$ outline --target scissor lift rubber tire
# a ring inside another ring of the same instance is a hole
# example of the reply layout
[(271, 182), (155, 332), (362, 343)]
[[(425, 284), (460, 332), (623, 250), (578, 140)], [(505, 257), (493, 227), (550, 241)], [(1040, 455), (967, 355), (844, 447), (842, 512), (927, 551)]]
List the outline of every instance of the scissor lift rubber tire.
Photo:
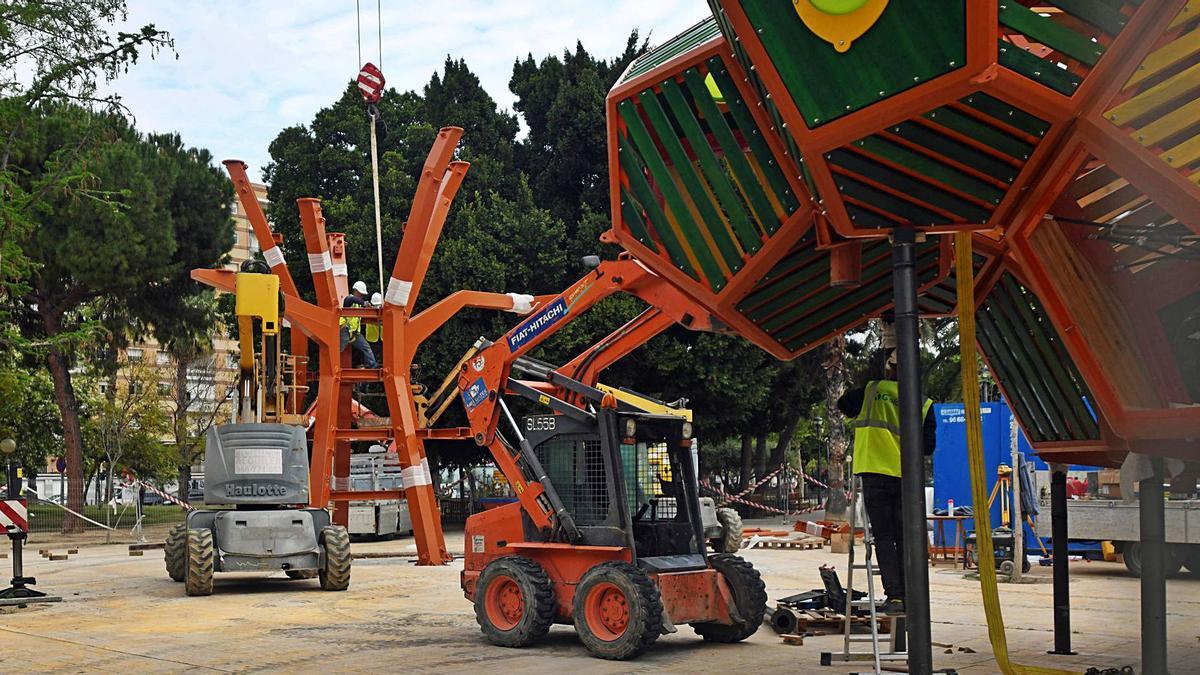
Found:
[(190, 596), (204, 596), (211, 595), (213, 590), (214, 558), (214, 545), (212, 535), (212, 531), (206, 528), (187, 530), (187, 564), (185, 584), (186, 593)]
[(345, 527), (333, 525), (323, 528), (319, 540), (324, 550), (325, 556), (325, 564), (318, 574), (320, 581), (321, 588), (330, 591), (343, 591), (349, 587), (352, 561), (349, 536)]
[(185, 582), (187, 570), (187, 528), (185, 523), (180, 523), (171, 528), (166, 539), (164, 547), (164, 556), (166, 569), (169, 576), (174, 582)]

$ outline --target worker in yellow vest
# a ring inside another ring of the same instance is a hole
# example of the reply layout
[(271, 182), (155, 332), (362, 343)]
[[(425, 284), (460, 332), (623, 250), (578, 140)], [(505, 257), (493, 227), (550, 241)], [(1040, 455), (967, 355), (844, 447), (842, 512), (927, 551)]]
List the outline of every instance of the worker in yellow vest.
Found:
[[(876, 558), (887, 600), (884, 604), (885, 614), (904, 615), (905, 579), (901, 487), (901, 465), (898, 390), (895, 349), (877, 354), (865, 387), (849, 391), (839, 399), (837, 406), (842, 413), (851, 418), (854, 430), (853, 473), (861, 478), (863, 499), (874, 539)], [(923, 443), (925, 456), (932, 455), (936, 442), (936, 422), (931, 414), (932, 402), (926, 398), (923, 407)]]
[[(353, 345), (355, 351), (359, 353), (364, 367), (374, 369), (380, 367), (370, 346), (364, 337), (362, 330), (362, 320), (358, 317), (348, 317), (344, 316), (339, 318), (340, 351), (344, 351), (348, 345)], [(366, 283), (360, 280), (354, 283), (351, 293), (346, 296), (343, 302), (343, 308), (347, 308), (368, 305)]]

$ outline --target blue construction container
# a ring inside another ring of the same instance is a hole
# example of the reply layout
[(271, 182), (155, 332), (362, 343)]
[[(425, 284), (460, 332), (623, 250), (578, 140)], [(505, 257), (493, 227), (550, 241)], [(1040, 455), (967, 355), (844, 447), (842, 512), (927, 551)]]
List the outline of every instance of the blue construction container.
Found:
[[(957, 507), (972, 505), (971, 487), (967, 451), (965, 408), (961, 403), (934, 404), (934, 413), (937, 423), (937, 443), (933, 457), (933, 508), (947, 509), (947, 501), (952, 499)], [(987, 493), (990, 494), (996, 483), (998, 466), (1002, 463), (1011, 465), (1010, 426), (1013, 414), (1005, 401), (981, 403), (981, 425)], [(1048, 470), (1048, 466), (1033, 450), (1018, 425), (1018, 449), (1037, 471)], [(998, 496), (991, 509), (991, 523), (994, 528), (1001, 524), (1000, 500)], [(1070, 470), (1095, 470), (1091, 467), (1072, 465)], [(1026, 524), (1026, 537), (1032, 537), (1033, 533)], [(968, 530), (975, 529), (973, 523), (968, 523)]]

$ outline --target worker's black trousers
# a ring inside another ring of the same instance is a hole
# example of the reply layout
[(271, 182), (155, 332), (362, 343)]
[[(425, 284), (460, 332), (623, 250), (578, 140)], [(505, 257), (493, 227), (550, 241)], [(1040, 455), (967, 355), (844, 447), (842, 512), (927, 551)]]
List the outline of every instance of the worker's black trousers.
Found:
[(904, 555), (901, 492), (901, 478), (864, 472), (861, 476), (864, 501), (874, 540), (876, 562), (881, 574), (883, 587), (888, 598), (905, 598)]

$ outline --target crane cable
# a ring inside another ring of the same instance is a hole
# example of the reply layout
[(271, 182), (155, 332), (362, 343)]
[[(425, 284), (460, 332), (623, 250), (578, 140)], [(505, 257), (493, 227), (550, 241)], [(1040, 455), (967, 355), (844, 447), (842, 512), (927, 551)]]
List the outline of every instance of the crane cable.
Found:
[[(379, 115), (376, 105), (372, 103), (367, 105), (367, 111), (370, 122), (370, 140), (372, 183), (374, 206), (374, 215), (377, 261), (378, 285), (380, 294), (385, 293), (383, 267), (382, 235), (377, 138), (377, 122)], [(358, 66), (363, 66), (361, 46), (361, 0), (356, 0), (356, 17), (358, 56)], [(377, 0), (378, 58), (380, 68), (382, 68), (382, 33), (381, 0)]]
[(978, 569), (989, 636), (997, 666), (1006, 675), (1068, 675), (1072, 671), (1017, 664), (1010, 660), (999, 597), (986, 484), (982, 440), (976, 341), (973, 257), (972, 248), (972, 236), (970, 232), (955, 232), (955, 258), (958, 295), (958, 316), (960, 336), (960, 355), (962, 386), (964, 401), (970, 478), (978, 551)]

